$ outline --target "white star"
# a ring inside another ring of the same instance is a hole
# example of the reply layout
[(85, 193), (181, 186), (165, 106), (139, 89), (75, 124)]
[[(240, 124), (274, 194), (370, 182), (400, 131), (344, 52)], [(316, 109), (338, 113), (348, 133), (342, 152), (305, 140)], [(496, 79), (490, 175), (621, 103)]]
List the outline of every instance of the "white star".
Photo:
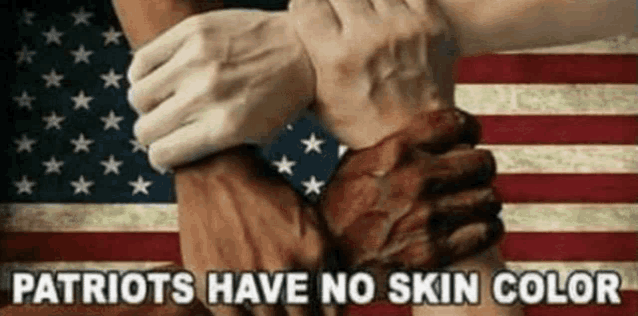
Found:
[(113, 26), (111, 26), (108, 31), (104, 32), (102, 32), (102, 36), (105, 37), (105, 41), (104, 46), (108, 46), (111, 43), (118, 45), (120, 44), (119, 39), (120, 36), (122, 36), (122, 32), (117, 32)]
[(55, 26), (52, 26), (49, 32), (42, 32), (42, 33), (46, 38), (46, 44), (48, 45), (51, 43), (55, 43), (58, 45), (62, 45), (61, 38), (60, 38), (64, 33), (56, 30)]
[(74, 187), (75, 191), (74, 190), (74, 195), (81, 193), (85, 193), (86, 195), (90, 195), (88, 188), (94, 184), (94, 182), (92, 181), (86, 181), (83, 176), (82, 174), (78, 180), (79, 181), (71, 181), (71, 185)]
[(80, 91), (77, 96), (73, 97), (71, 97), (72, 100), (75, 104), (73, 110), (77, 110), (82, 107), (88, 110), (89, 109), (89, 105), (88, 103), (94, 99), (94, 98), (90, 96), (86, 96), (83, 90), (80, 90)]
[(303, 194), (307, 195), (312, 193), (316, 193), (318, 196), (320, 193), (320, 187), (324, 185), (326, 183), (323, 181), (317, 181), (317, 180), (313, 174), (310, 178), (310, 181), (302, 181), (301, 183), (306, 189), (305, 193)]
[(23, 9), (22, 21), (26, 24), (28, 25), (32, 25), (33, 24), (32, 20), (35, 16), (35, 13), (33, 12), (28, 11), (25, 9)]
[(349, 148), (345, 145), (340, 144), (338, 148), (338, 158), (342, 158), (345, 153), (346, 153), (348, 149)]
[(104, 130), (108, 130), (109, 128), (113, 128), (117, 130), (120, 130), (118, 123), (124, 119), (124, 117), (120, 116), (115, 116), (115, 114), (113, 110), (111, 110), (108, 117), (100, 117), (100, 121), (101, 119), (105, 124)]
[(119, 175), (119, 170), (118, 168), (124, 163), (121, 161), (116, 161), (114, 157), (114, 155), (110, 155), (109, 160), (107, 161), (102, 161), (99, 163), (105, 167), (104, 175), (106, 175), (112, 172), (118, 175)]
[(18, 146), (17, 152), (19, 153), (23, 151), (27, 151), (27, 152), (31, 153), (32, 149), (31, 146), (33, 146), (37, 141), (33, 139), (29, 139), (26, 134), (22, 134), (22, 138), (18, 140), (14, 140), (14, 141)]
[(320, 154), (321, 154), (321, 150), (320, 145), (324, 143), (325, 141), (316, 138), (314, 133), (311, 133), (310, 138), (306, 140), (307, 139), (302, 139), (300, 142), (307, 146), (306, 147), (304, 151), (305, 154), (307, 154), (313, 150)]
[(293, 130), (293, 126), (291, 124), (287, 124), (286, 128), (291, 131)]
[(288, 161), (286, 155), (283, 155), (280, 161), (272, 161), (273, 165), (277, 166), (279, 174), (280, 173), (286, 173), (292, 176), (293, 174), (291, 167), (297, 164), (296, 163), (295, 161)]
[(48, 88), (52, 86), (58, 87), (58, 88), (62, 86), (60, 82), (64, 77), (63, 73), (59, 75), (55, 72), (54, 68), (53, 70), (52, 68), (51, 73), (42, 75), (42, 78), (46, 80), (46, 83), (45, 87)]
[(92, 17), (94, 14), (90, 12), (86, 12), (84, 11), (84, 7), (80, 7), (78, 12), (76, 13), (71, 13), (71, 15), (75, 18), (74, 25), (84, 24), (89, 26), (90, 22), (88, 20), (88, 18)]
[(65, 120), (65, 117), (58, 117), (56, 113), (55, 112), (51, 112), (50, 116), (46, 117), (43, 118), (43, 121), (47, 123), (45, 129), (47, 130), (54, 127), (59, 130), (60, 129), (61, 129), (60, 123)]
[(137, 152), (138, 150), (143, 152), (147, 152), (147, 150), (145, 146), (141, 145), (138, 141), (134, 140), (130, 140), (129, 143), (133, 145), (134, 147), (132, 150), (133, 153)]
[(89, 50), (85, 50), (84, 46), (80, 45), (78, 49), (75, 51), (71, 51), (71, 54), (75, 57), (74, 64), (76, 64), (80, 62), (84, 62), (87, 64), (91, 63), (90, 62), (88, 58), (88, 57), (94, 53), (94, 52)]
[(150, 181), (144, 181), (144, 180), (141, 175), (139, 175), (137, 181), (129, 181), (128, 184), (134, 187), (134, 189), (132, 195), (134, 195), (138, 193), (138, 192), (142, 192), (143, 194), (148, 195), (147, 187), (151, 185), (153, 183)]
[(35, 100), (37, 98), (35, 97), (30, 97), (27, 93), (26, 91), (23, 91), (21, 96), (16, 96), (12, 99), (18, 103), (20, 107), (25, 107), (30, 110), (31, 108), (31, 102)]
[(17, 63), (20, 64), (23, 62), (30, 64), (33, 62), (32, 58), (36, 53), (37, 52), (28, 50), (27, 46), (23, 45), (21, 50), (16, 52), (17, 59)]
[(29, 195), (32, 194), (32, 187), (36, 185), (36, 182), (29, 181), (26, 175), (23, 175), (21, 181), (14, 181), (14, 187), (15, 185), (18, 189), (18, 194), (20, 194), (25, 193)]
[(90, 145), (95, 142), (94, 141), (89, 139), (85, 139), (83, 134), (82, 132), (77, 140), (73, 139), (70, 141), (75, 147), (73, 152), (76, 153), (83, 151), (89, 152), (90, 151), (88, 147)]
[(115, 73), (113, 68), (111, 68), (108, 74), (101, 74), (100, 77), (105, 81), (104, 88), (108, 88), (109, 86), (113, 86), (119, 89), (120, 87), (118, 81), (122, 79), (124, 75), (119, 75)]
[(45, 174), (56, 173), (61, 174), (61, 172), (60, 168), (64, 165), (64, 161), (56, 161), (55, 157), (53, 156), (52, 155), (50, 161), (46, 161), (42, 163), (47, 169), (46, 168)]

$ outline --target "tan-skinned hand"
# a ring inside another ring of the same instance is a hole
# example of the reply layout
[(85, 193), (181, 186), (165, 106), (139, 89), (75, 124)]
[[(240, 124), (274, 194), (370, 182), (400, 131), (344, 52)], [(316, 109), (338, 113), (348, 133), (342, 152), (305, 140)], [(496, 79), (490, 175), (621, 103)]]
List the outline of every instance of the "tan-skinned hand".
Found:
[(382, 139), (407, 127), (414, 115), (423, 112), (453, 108), (453, 66), (459, 54), (452, 30), (432, 1), (416, 0), (292, 0), (289, 7), (295, 29), (306, 48), (314, 66), (317, 78), (316, 101), (315, 110), (331, 132), (352, 149), (361, 149), (376, 145)]

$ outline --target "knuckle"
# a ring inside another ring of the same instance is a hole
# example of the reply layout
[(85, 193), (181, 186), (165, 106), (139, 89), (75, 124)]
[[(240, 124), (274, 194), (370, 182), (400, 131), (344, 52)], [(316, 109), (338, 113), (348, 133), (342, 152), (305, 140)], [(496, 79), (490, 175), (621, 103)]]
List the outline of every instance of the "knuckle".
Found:
[(208, 45), (208, 40), (206, 32), (203, 30), (197, 30), (189, 37), (188, 42), (188, 50), (190, 54), (191, 61), (203, 61), (207, 59), (210, 55)]
[(133, 131), (134, 133), (135, 138), (143, 145), (148, 145), (150, 142), (149, 136), (150, 132), (149, 129), (150, 127), (145, 117), (142, 117), (135, 122)]
[(146, 112), (146, 110), (144, 107), (144, 101), (145, 97), (144, 96), (143, 90), (136, 86), (131, 86), (127, 92), (127, 99), (131, 106), (138, 114)]
[(127, 80), (132, 84), (136, 83), (140, 78), (141, 74), (140, 75), (142, 64), (143, 58), (142, 51), (138, 51), (134, 56), (127, 72)]
[(159, 144), (151, 144), (148, 149), (148, 156), (149, 162), (152, 166), (156, 168), (163, 169), (168, 167), (166, 164), (166, 154), (163, 149)]
[(179, 28), (180, 27), (185, 31), (195, 31), (200, 30), (203, 28), (204, 24), (204, 15), (200, 14), (197, 14), (192, 16), (188, 17), (181, 22), (179, 24)]

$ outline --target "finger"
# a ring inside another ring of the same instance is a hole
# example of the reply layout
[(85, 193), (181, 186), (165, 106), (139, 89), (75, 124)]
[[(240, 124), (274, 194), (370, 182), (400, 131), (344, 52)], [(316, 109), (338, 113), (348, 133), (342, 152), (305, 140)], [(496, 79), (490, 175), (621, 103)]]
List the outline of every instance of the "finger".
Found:
[(149, 161), (152, 167), (157, 168), (170, 168), (192, 162), (225, 149), (232, 147), (241, 143), (230, 137), (225, 128), (223, 118), (205, 122), (198, 122), (184, 126), (152, 143), (148, 151)]
[(469, 256), (475, 255), (495, 244), (503, 237), (504, 229), (504, 225), (500, 219), (494, 217), (484, 221), (476, 222), (461, 227), (452, 233), (449, 237), (440, 242), (441, 252), (441, 264), (446, 265), (463, 259)]
[(230, 30), (234, 31), (238, 29), (238, 25), (244, 25), (265, 18), (266, 14), (260, 11), (232, 10), (225, 10), (205, 13), (192, 16), (182, 21), (168, 30), (140, 49), (135, 54), (132, 62), (127, 73), (128, 80), (133, 84), (170, 59), (186, 41), (191, 36), (198, 33), (210, 39), (216, 39), (220, 34), (224, 35)]
[(442, 199), (434, 202), (433, 214), (426, 226), (430, 232), (437, 236), (447, 236), (456, 230), (466, 225), (495, 218), (502, 208), (502, 203), (493, 193), (490, 187), (482, 189), (465, 191)]
[(140, 116), (134, 125), (134, 135), (140, 144), (147, 146), (162, 137), (179, 128), (181, 126), (186, 125), (190, 122), (185, 122), (186, 116), (194, 110), (193, 99), (187, 99), (181, 96), (173, 96), (163, 102), (152, 111)]
[[(439, 156), (433, 165), (426, 165), (424, 171), (427, 175), (423, 183), (421, 193), (423, 196), (428, 197), (433, 194), (438, 194), (446, 192), (456, 192), (463, 189), (487, 184), (491, 182), (496, 173), (496, 162), (491, 152), (486, 150), (467, 149), (463, 150), (456, 150)], [(425, 159), (433, 159), (429, 157)]]
[(422, 113), (416, 115), (411, 125), (402, 135), (404, 137), (412, 143), (418, 145), (421, 149), (431, 152), (442, 152), (459, 143), (469, 143), (473, 144), (477, 143), (480, 138), (480, 125), (476, 119), (467, 113), (454, 109), (447, 109), (430, 112)]
[(144, 114), (154, 109), (158, 104), (166, 99), (174, 93), (176, 81), (181, 71), (186, 63), (184, 58), (178, 53), (176, 56), (156, 70), (136, 83), (132, 84), (128, 92), (127, 98), (130, 104), (134, 107), (138, 114)]
[(448, 217), (483, 218), (496, 216), (502, 210), (502, 202), (493, 187), (484, 187), (442, 196), (435, 201), (433, 209), (436, 217), (440, 217), (444, 220)]
[(197, 24), (201, 19), (199, 15), (187, 18), (154, 39), (135, 53), (134, 57), (127, 73), (127, 78), (131, 84), (135, 83), (170, 58), (179, 48), (182, 44), (194, 31)]

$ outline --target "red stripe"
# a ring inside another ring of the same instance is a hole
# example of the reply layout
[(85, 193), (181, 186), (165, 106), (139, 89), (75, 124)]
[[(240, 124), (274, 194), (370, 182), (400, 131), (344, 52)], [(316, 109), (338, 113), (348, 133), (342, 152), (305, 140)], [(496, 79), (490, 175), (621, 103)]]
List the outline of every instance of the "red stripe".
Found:
[[(109, 233), (6, 233), (0, 237), (0, 247), (5, 250), (0, 254), (0, 262), (23, 261), (166, 261), (181, 262), (180, 250), (178, 233)], [(505, 260), (528, 261), (548, 260), (553, 261), (580, 261), (584, 260), (605, 261), (631, 261), (636, 259), (638, 234), (633, 233), (507, 233), (501, 245)]]
[(463, 58), (459, 61), (457, 83), (493, 84), (504, 83), (529, 83), (560, 84), (565, 83), (569, 84), (586, 83), (616, 83), (637, 84), (637, 55), (582, 55), (578, 54), (570, 55), (515, 55), (488, 55)]
[(558, 203), (636, 203), (638, 199), (638, 174), (503, 174), (496, 177), (494, 184), (506, 203), (530, 203), (535, 202)]
[(638, 250), (638, 233), (610, 233), (602, 232), (600, 233), (507, 233), (500, 246), (504, 259), (511, 261), (636, 261)]
[(482, 133), (482, 143), (491, 144), (616, 144), (638, 144), (638, 116), (570, 116), (504, 115), (502, 116), (478, 116), (483, 128)]
[[(525, 307), (525, 315), (528, 316), (633, 316), (638, 315), (638, 291), (621, 291), (622, 304), (618, 305), (559, 305), (555, 306), (547, 305), (531, 305)], [(378, 315), (395, 316), (412, 316), (410, 307), (385, 304), (377, 304), (379, 305), (355, 306), (349, 307), (347, 311), (347, 316), (374, 316)]]

